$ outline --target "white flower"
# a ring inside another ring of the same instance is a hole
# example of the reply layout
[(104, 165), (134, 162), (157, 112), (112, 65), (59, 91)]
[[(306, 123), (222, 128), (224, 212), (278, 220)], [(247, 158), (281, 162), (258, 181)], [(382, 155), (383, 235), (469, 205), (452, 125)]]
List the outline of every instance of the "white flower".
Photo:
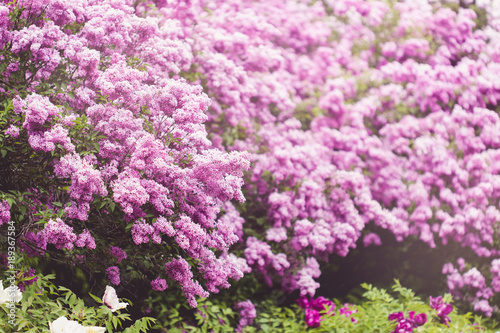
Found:
[(103, 300), (104, 304), (110, 308), (113, 313), (117, 310), (125, 308), (128, 304), (123, 302), (120, 303), (117, 296), (116, 291), (113, 287), (109, 286), (107, 286), (105, 292), (103, 296)]
[(98, 327), (92, 326), (90, 327), (85, 327), (85, 332), (88, 333), (104, 333), (106, 330), (106, 328), (102, 327)]
[(59, 318), (52, 322), (53, 323), (49, 322), (49, 326), (50, 330), (51, 333), (85, 333), (85, 329), (82, 325), (75, 321), (71, 321), (64, 317), (59, 317)]
[(22, 294), (20, 290), (17, 286), (13, 286), (13, 285), (5, 289), (4, 289), (3, 285), (3, 281), (0, 280), (0, 304), (4, 304), (11, 301), (12, 299), (16, 302), (19, 302), (22, 298)]
[(69, 320), (65, 317), (60, 317), (53, 322), (49, 322), (50, 332), (53, 333), (104, 333), (106, 330), (106, 328), (100, 327), (90, 326), (92, 327), (86, 327), (73, 320)]
[(104, 333), (106, 330), (106, 328), (102, 327), (98, 327), (92, 326), (90, 327), (85, 327), (85, 332), (88, 333)]

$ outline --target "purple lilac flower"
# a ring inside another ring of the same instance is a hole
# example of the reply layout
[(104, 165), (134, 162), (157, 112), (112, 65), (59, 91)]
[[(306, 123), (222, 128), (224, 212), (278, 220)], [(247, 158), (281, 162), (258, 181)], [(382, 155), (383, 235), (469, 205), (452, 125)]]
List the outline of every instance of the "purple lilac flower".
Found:
[(246, 301), (239, 302), (236, 306), (239, 310), (240, 315), (241, 317), (238, 326), (236, 330), (237, 332), (241, 332), (241, 331), (244, 327), (252, 324), (254, 319), (257, 315), (257, 313), (254, 305), (250, 300), (246, 300)]
[(0, 202), (0, 225), (4, 224), (9, 222), (11, 217), (10, 210), (10, 206), (7, 200), (2, 200), (4, 201)]
[(17, 138), (19, 135), (19, 128), (13, 125), (9, 125), (11, 126), (6, 130), (4, 132), (9, 135), (15, 138)]
[(156, 279), (151, 282), (152, 289), (158, 291), (163, 291), (168, 288), (168, 286), (166, 280), (159, 277), (156, 278)]
[(110, 266), (112, 267), (108, 267), (106, 270), (108, 277), (112, 284), (117, 285), (121, 284), (120, 283), (120, 275), (119, 270), (117, 266)]
[(113, 246), (111, 246), (109, 250), (109, 253), (117, 258), (117, 262), (116, 263), (118, 264), (123, 260), (127, 258), (127, 254), (121, 248)]

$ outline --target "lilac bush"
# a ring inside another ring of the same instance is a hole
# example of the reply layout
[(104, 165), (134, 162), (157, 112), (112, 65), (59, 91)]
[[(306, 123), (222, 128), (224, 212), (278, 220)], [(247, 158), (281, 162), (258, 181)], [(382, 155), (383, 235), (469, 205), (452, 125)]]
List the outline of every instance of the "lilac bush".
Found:
[(495, 1), (398, 1), (388, 0), (262, 1), (206, 0), (178, 2), (159, 0), (84, 0), (65, 2), (54, 0), (20, 0), (0, 3), (0, 92), (2, 96), (1, 135), (0, 227), (12, 220), (19, 224), (19, 246), (27, 256), (62, 255), (67, 262), (104, 275), (115, 286), (129, 276), (144, 280), (157, 292), (178, 285), (191, 306), (196, 306), (196, 297), (207, 297), (251, 272), (264, 283), (307, 297), (315, 296), (322, 263), (347, 254), (360, 243), (384, 246), (377, 230), (386, 229), (399, 241), (422, 241), (432, 248), (454, 242), (468, 249), (470, 263), (461, 258), (458, 270), (450, 263), (443, 269), (450, 290), (488, 316), (499, 310), (494, 305), (500, 290), (498, 226), (500, 219), (500, 124), (498, 103), (500, 99), (500, 11)]
[[(170, 41), (163, 25), (137, 14), (131, 3), (122, 1), (82, 1), (67, 3), (56, 1), (18, 1), (2, 4), (2, 91), (7, 128), (4, 144), (22, 148), (19, 152), (10, 150), (7, 156), (15, 160), (45, 161), (35, 168), (48, 175), (46, 180), (37, 178), (15, 184), (6, 179), (3, 184), (2, 222), (11, 218), (23, 223), (20, 245), (29, 255), (62, 250), (69, 260), (78, 257), (95, 272), (104, 271), (112, 284), (120, 285), (120, 275), (132, 269), (155, 281), (167, 276), (180, 283), (191, 305), (196, 305), (193, 295), (208, 296), (208, 290), (218, 293), (218, 287), (229, 287), (228, 278), (240, 279), (247, 266), (230, 256), (219, 254), (239, 239), (225, 223), (218, 228), (218, 214), (225, 203), (232, 199), (244, 201), (242, 172), (250, 166), (245, 152), (228, 153), (212, 148), (204, 126), (211, 101), (198, 85), (192, 85), (176, 75), (186, 64), (182, 56), (191, 47), (180, 39)], [(16, 201), (6, 190), (27, 191), (24, 201)], [(6, 165), (7, 171), (22, 173), (28, 165)], [(182, 262), (184, 270), (180, 276), (168, 268)], [(154, 282), (154, 289), (166, 289), (166, 282)], [(152, 259), (147, 258), (152, 252), (158, 254)]]
[[(332, 253), (346, 255), (361, 236), (366, 225), (370, 223), (392, 232), (398, 240), (417, 237), (433, 248), (439, 240), (443, 245), (452, 241), (471, 249), (479, 257), (497, 256), (495, 226), (499, 220), (498, 181), (498, 79), (490, 73), (497, 68), (498, 52), (494, 46), (498, 36), (494, 4), (486, 3), (462, 7), (452, 3), (426, 2), (328, 1), (311, 5), (306, 16), (296, 18), (296, 8), (302, 4), (279, 3), (281, 12), (270, 15), (271, 8), (262, 9), (260, 2), (214, 7), (203, 22), (221, 21), (227, 13), (248, 19), (218, 27), (213, 49), (205, 49), (204, 58), (210, 52), (224, 60), (218, 61), (220, 75), (239, 69), (238, 76), (247, 90), (251, 78), (258, 75), (266, 85), (273, 80), (268, 75), (287, 77), (292, 105), (275, 102), (262, 109), (263, 113), (252, 114), (253, 124), (246, 118), (235, 124), (236, 110), (246, 112), (271, 99), (258, 90), (249, 101), (244, 98), (246, 91), (230, 94), (233, 83), (219, 80), (214, 68), (198, 80), (218, 103), (209, 110), (214, 116), (208, 122), (214, 142), (229, 150), (246, 150), (252, 152), (253, 164), (244, 190), (248, 200), (241, 212), (246, 219), (246, 229), (260, 231), (260, 243), (252, 234), (247, 238), (245, 254), (250, 265), (269, 283), (279, 280), (285, 290), (299, 289), (302, 295), (314, 295), (316, 271), (307, 268), (309, 259), (327, 260)], [(285, 61), (263, 74), (257, 73), (248, 42), (258, 43), (262, 54), (280, 54)], [(293, 21), (298, 30), (290, 30), (286, 23), (279, 27), (279, 38), (260, 37), (272, 27), (253, 23), (279, 20)], [(484, 293), (470, 301), (483, 303), (494, 294)], [(478, 22), (478, 14), (485, 14), (487, 20)], [(275, 266), (279, 254), (287, 256)], [(324, 33), (325, 26), (331, 29), (330, 35)]]

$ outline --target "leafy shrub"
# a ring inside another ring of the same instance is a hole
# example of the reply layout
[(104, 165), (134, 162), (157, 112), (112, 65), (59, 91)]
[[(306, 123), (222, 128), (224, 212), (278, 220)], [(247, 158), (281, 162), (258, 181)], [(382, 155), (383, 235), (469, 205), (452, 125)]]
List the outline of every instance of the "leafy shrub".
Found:
[[(15, 306), (15, 319), (11, 322), (12, 318), (8, 316), (11, 308), (6, 303), (0, 304), (0, 332), (10, 333), (23, 331), (28, 332), (48, 331), (50, 323), (61, 317), (76, 321), (86, 327), (104, 327), (110, 332), (121, 332), (132, 333), (147, 332), (154, 322), (155, 318), (144, 317), (130, 324), (130, 315), (126, 313), (114, 313), (98, 296), (90, 295), (96, 302), (102, 304), (98, 307), (86, 306), (83, 300), (78, 297), (70, 290), (61, 286), (57, 287), (50, 281), (55, 277), (50, 275), (44, 276), (38, 275), (20, 280), (27, 285), (22, 292), (22, 299), (19, 304)], [(129, 327), (124, 328), (124, 324)]]

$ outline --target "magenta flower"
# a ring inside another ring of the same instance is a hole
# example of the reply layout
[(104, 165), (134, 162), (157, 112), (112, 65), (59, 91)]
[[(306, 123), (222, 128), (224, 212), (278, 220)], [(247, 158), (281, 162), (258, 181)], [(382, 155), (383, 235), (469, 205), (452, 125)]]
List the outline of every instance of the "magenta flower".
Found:
[(430, 306), (432, 309), (436, 309), (440, 303), (441, 304), (443, 302), (442, 300), (442, 296), (439, 296), (435, 298), (431, 296), (429, 297), (430, 301), (429, 302)]
[(333, 316), (334, 314), (335, 304), (331, 301), (321, 296), (316, 299), (310, 302), (310, 306), (314, 309), (318, 311), (324, 311), (326, 307), (327, 310), (328, 308), (328, 313), (332, 313)]
[(427, 317), (425, 313), (421, 313), (421, 314), (415, 316), (414, 319), (417, 326), (421, 326), (425, 324), (427, 321)]
[(451, 320), (448, 316), (452, 311), (453, 309), (452, 305), (447, 303), (444, 303), (441, 296), (434, 298), (430, 295), (430, 307), (436, 310), (437, 311), (437, 315), (442, 323), (447, 325), (448, 327), (448, 323), (452, 321)]
[(309, 308), (311, 306), (308, 298), (304, 296), (303, 296), (298, 299), (297, 300), (296, 302), (300, 308), (305, 309)]
[(353, 323), (357, 323), (357, 319), (353, 318), (355, 317), (350, 317), (352, 314), (358, 312), (354, 305), (350, 305), (346, 303), (345, 303), (343, 307), (339, 309), (339, 313), (340, 315), (344, 315), (346, 318), (350, 318), (350, 319)]
[(403, 312), (392, 313), (387, 317), (391, 321), (397, 321), (397, 325), (392, 333), (400, 333), (413, 332), (413, 329), (421, 326), (427, 322), (427, 317), (425, 313), (422, 313), (415, 316), (415, 311), (410, 311), (407, 318), (405, 318)]
[(319, 327), (320, 325), (321, 318), (319, 313), (317, 310), (309, 308), (308, 308), (306, 309), (305, 310), (305, 318), (306, 324), (310, 327)]
[(322, 319), (321, 317), (320, 311), (324, 311), (328, 308), (328, 312), (331, 316), (335, 315), (335, 304), (331, 301), (321, 296), (316, 299), (310, 298), (303, 296), (297, 300), (297, 304), (302, 308), (305, 309), (305, 318), (306, 324), (310, 327), (319, 327)]
[(396, 313), (391, 313), (388, 317), (389, 320), (392, 321), (396, 320), (398, 321), (402, 321), (400, 320), (404, 319), (404, 315), (403, 312), (400, 312)]

